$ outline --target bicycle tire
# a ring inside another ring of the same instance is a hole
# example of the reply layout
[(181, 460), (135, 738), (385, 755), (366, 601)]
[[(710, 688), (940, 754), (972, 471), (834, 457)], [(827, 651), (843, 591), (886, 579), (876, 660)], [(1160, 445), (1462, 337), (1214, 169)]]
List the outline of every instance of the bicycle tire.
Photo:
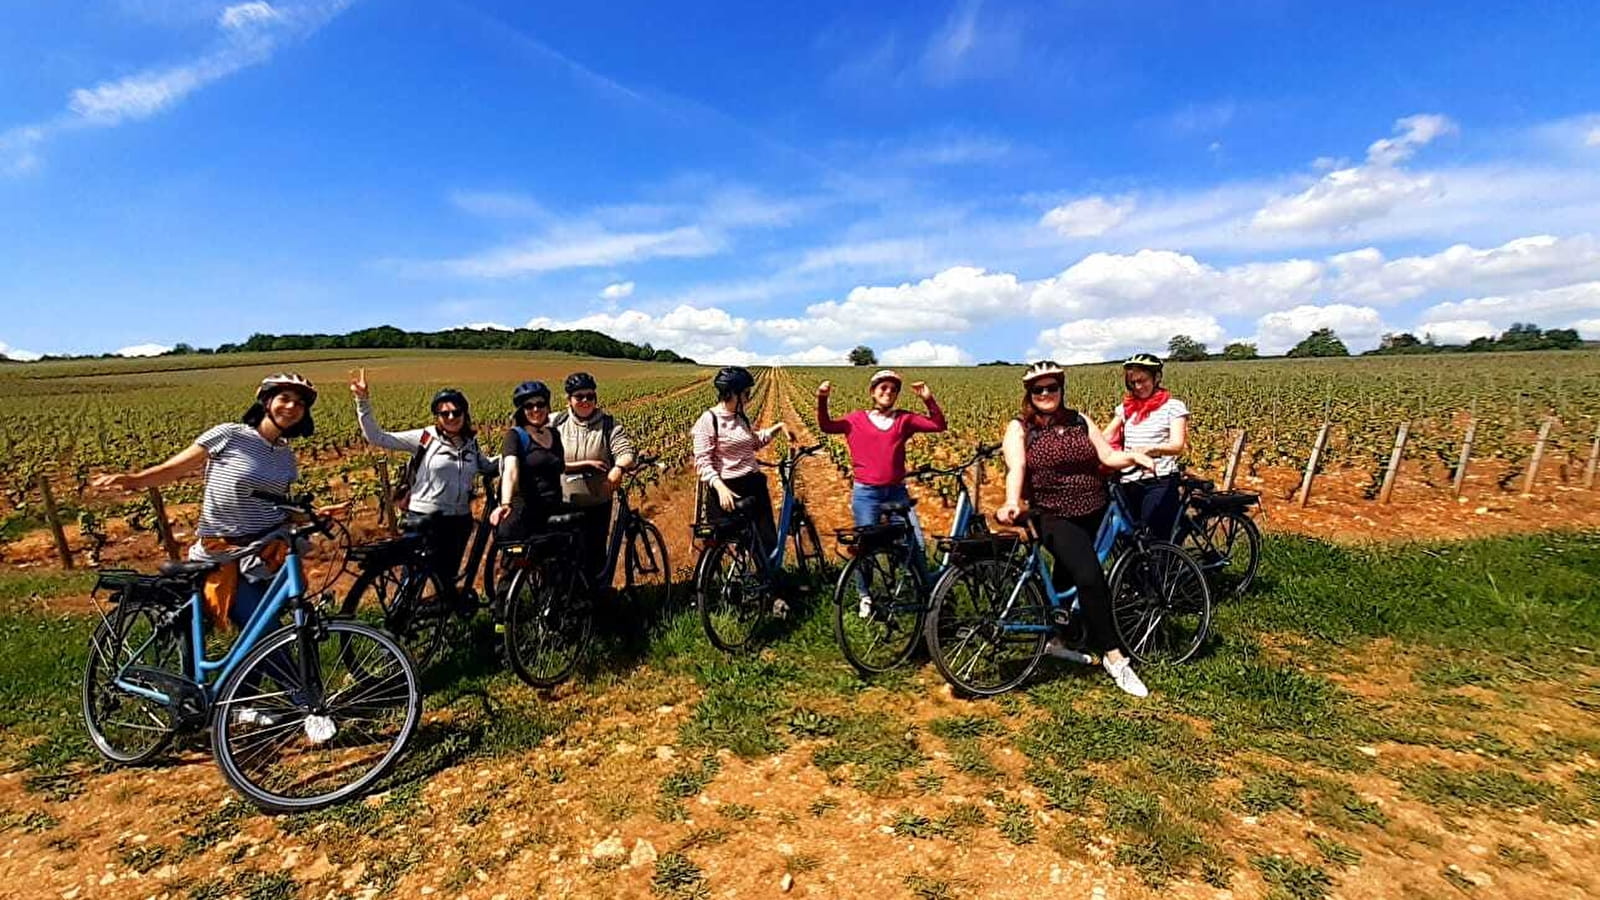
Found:
[(420, 567), (409, 561), (399, 560), (388, 565), (364, 570), (341, 602), (341, 616), (359, 621), (363, 620), (363, 605), (370, 615), (375, 604), (382, 618), (364, 620), (367, 624), (383, 628), (401, 643), (419, 670), (426, 670), (443, 644), (450, 629), (453, 616), (444, 582), (431, 567)]
[(758, 561), (742, 541), (712, 545), (703, 554), (696, 576), (696, 603), (703, 627), (712, 645), (727, 653), (740, 653), (757, 639), (768, 612), (771, 597)]
[(536, 561), (518, 569), (507, 588), (504, 651), (509, 665), (517, 676), (531, 686), (544, 689), (553, 688), (569, 678), (581, 662), (593, 632), (593, 617), (585, 582), (573, 566), (555, 566), (552, 561)]
[[(81, 688), (81, 704), (86, 728), (95, 750), (110, 762), (125, 766), (143, 765), (163, 753), (178, 730), (176, 718), (166, 706), (116, 687), (114, 681), (128, 665), (138, 665), (183, 674), (184, 635), (159, 625), (157, 608), (137, 606), (119, 608), (96, 625), (90, 639)], [(112, 715), (128, 715), (128, 721), (117, 722)], [(144, 735), (141, 743), (135, 735)]]
[[(322, 702), (313, 708), (297, 673), (304, 646), (298, 626), (290, 625), (269, 634), (256, 645), (219, 689), (212, 717), (212, 750), (224, 777), (237, 792), (268, 812), (304, 812), (337, 803), (362, 793), (393, 769), (417, 729), (422, 704), (418, 672), (400, 643), (385, 632), (352, 620), (332, 619), (322, 623), (323, 632), (313, 639), (317, 654), (312, 666), (321, 685)], [(303, 771), (271, 776), (259, 772), (262, 751), (300, 749), (307, 757)], [(318, 741), (313, 735), (316, 718), (324, 719), (334, 732)], [(375, 748), (364, 756), (372, 762), (361, 764), (358, 739)], [(259, 721), (242, 722), (244, 709), (255, 709)], [(346, 671), (351, 660), (360, 658), (361, 672)], [(355, 778), (345, 781), (344, 777), (359, 768)]]
[[(1023, 683), (1035, 671), (1044, 656), (1051, 622), (1044, 595), (1030, 574), (1009, 561), (980, 559), (954, 566), (945, 572), (933, 589), (925, 626), (925, 638), (931, 658), (943, 678), (964, 695), (983, 697), (1004, 693)], [(1018, 604), (1001, 614), (1019, 579), (1023, 579)], [(987, 656), (989, 663), (981, 668), (994, 674), (989, 678), (978, 678), (978, 671)], [(999, 651), (1013, 647), (1011, 659), (1002, 661)]]
[(1124, 555), (1114, 564), (1110, 578), (1112, 620), (1125, 653), (1144, 664), (1183, 663), (1194, 656), (1209, 636), (1211, 612), (1210, 587), (1203, 570), (1184, 549), (1166, 542), (1153, 542)]
[(1187, 531), (1185, 549), (1195, 555), (1202, 568), (1214, 577), (1218, 597), (1242, 597), (1252, 585), (1259, 568), (1262, 540), (1259, 526), (1247, 515), (1234, 511), (1202, 516), (1196, 520), (1194, 528)]
[(673, 572), (664, 536), (654, 524), (641, 518), (629, 532), (624, 547), (625, 561), (625, 589), (631, 604), (639, 604), (649, 599), (658, 610), (670, 610)]
[[(905, 663), (915, 651), (924, 629), (928, 605), (915, 558), (902, 542), (857, 553), (840, 573), (834, 592), (834, 633), (844, 658), (865, 678), (880, 674)], [(863, 586), (868, 600), (862, 601)]]

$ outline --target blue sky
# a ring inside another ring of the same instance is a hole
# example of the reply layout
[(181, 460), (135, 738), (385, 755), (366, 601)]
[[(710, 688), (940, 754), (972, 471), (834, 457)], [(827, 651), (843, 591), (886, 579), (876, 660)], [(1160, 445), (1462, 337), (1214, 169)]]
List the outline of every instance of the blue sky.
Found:
[(1216, 348), (1236, 338), (1279, 352), (1316, 326), (1332, 326), (1357, 350), (1398, 329), (1459, 341), (1527, 320), (1600, 338), (1600, 25), (1591, 3), (1078, 2), (547, 4), (477, 0), (63, 0), (48, 4), (0, 0), (0, 353), (14, 356), (237, 341), (252, 332), (339, 331), (385, 323), (415, 329), (494, 324), (591, 327), (713, 361), (832, 362), (859, 342), (899, 365), (1048, 356), (1074, 361), (1113, 358), (1187, 332)]

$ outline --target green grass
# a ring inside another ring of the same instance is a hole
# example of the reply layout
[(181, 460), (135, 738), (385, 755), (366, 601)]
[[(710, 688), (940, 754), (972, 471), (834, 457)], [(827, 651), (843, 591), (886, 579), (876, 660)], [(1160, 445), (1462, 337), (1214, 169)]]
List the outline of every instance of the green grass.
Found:
[(1270, 887), (1267, 897), (1271, 900), (1325, 900), (1330, 896), (1333, 880), (1320, 868), (1280, 854), (1274, 854), (1252, 858), (1252, 864)]

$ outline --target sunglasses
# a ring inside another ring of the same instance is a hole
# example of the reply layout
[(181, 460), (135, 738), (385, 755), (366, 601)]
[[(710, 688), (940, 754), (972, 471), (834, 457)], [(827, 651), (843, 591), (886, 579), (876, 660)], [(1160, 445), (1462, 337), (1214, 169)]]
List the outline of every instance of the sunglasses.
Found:
[(521, 409), (525, 411), (533, 411), (546, 410), (550, 407), (547, 401), (530, 401), (522, 405)]
[(435, 412), (436, 417), (446, 419), (453, 419), (462, 418), (464, 414), (460, 410), (452, 409), (440, 410)]
[(584, 403), (593, 403), (597, 402), (597, 394), (593, 392), (582, 392), (571, 395), (573, 401)]
[(1054, 383), (1049, 383), (1030, 386), (1029, 393), (1033, 396), (1041, 396), (1059, 394), (1061, 390), (1061, 385)]

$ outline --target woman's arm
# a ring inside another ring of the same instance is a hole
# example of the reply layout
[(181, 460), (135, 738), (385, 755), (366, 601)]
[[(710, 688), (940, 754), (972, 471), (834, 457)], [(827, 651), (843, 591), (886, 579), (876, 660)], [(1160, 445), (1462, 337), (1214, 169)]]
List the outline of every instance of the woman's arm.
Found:
[(1016, 519), (1022, 507), (1022, 493), (1026, 475), (1026, 454), (1024, 430), (1021, 422), (1013, 420), (1007, 424), (1002, 443), (1003, 455), (1007, 469), (1005, 485), (1005, 503), (996, 514), (997, 519), (1008, 524)]
[(95, 487), (134, 490), (163, 485), (202, 471), (210, 457), (209, 451), (198, 444), (192, 444), (163, 462), (135, 473), (127, 473), (95, 476), (90, 483)]
[(421, 437), (426, 429), (418, 429), (395, 433), (384, 431), (376, 420), (370, 398), (357, 396), (356, 409), (359, 427), (364, 438), (368, 443), (381, 449), (414, 452), (421, 443)]
[(946, 431), (947, 425), (945, 417), (931, 390), (921, 381), (912, 384), (913, 391), (923, 402), (927, 409), (927, 415), (907, 413), (906, 431), (914, 433), (938, 433)]
[(1123, 431), (1125, 422), (1120, 406), (1116, 408), (1111, 419), (1102, 431), (1102, 435), (1109, 444), (1116, 443), (1119, 439), (1118, 435)]
[(1086, 423), (1086, 431), (1096, 451), (1101, 465), (1116, 469), (1123, 469), (1133, 465), (1153, 470), (1155, 465), (1148, 455), (1139, 451), (1120, 451), (1112, 449), (1102, 432), (1090, 423)]
[(1182, 454), (1187, 446), (1187, 429), (1188, 416), (1173, 417), (1170, 424), (1168, 441), (1162, 444), (1150, 447), (1137, 448), (1151, 457), (1164, 456), (1176, 457)]
[(817, 389), (817, 403), (816, 412), (819, 430), (825, 434), (846, 434), (849, 430), (849, 423), (847, 419), (834, 419), (830, 413), (829, 404), (832, 388), (831, 381), (823, 381)]

